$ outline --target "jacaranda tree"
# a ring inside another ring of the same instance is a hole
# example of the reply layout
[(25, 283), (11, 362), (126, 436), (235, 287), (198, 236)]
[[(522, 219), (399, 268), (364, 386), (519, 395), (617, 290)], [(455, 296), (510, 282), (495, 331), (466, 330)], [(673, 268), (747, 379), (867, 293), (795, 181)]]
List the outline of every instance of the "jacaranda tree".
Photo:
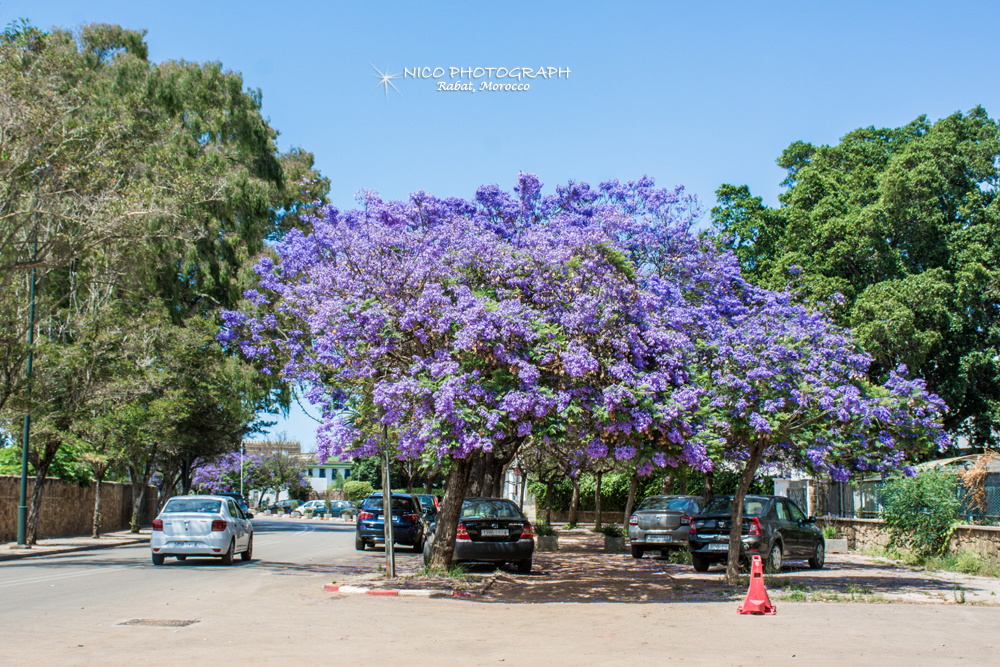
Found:
[[(759, 419), (741, 426), (746, 406), (761, 401), (759, 385), (779, 384), (778, 378), (738, 376), (742, 383), (728, 383), (727, 376), (750, 372), (749, 359), (762, 348), (768, 354), (784, 345), (800, 354), (808, 375), (787, 371), (795, 387), (825, 406), (826, 394), (845, 395), (835, 409), (849, 404), (844, 374), (826, 369), (841, 358), (827, 353), (836, 336), (798, 335), (785, 312), (769, 306), (780, 302), (796, 317), (828, 328), (823, 315), (792, 306), (787, 297), (753, 289), (742, 281), (737, 261), (690, 233), (698, 206), (680, 190), (656, 189), (651, 179), (593, 187), (572, 183), (544, 197), (537, 177), (522, 173), (513, 196), (493, 185), (480, 188), (474, 200), (438, 199), (421, 192), (404, 202), (385, 202), (369, 192), (361, 195), (361, 209), (343, 212), (329, 206), (285, 237), (259, 264), (260, 289), (246, 292), (246, 309), (227, 313), (221, 339), (309, 388), (308, 399), (322, 406), (324, 420), (317, 437), (320, 457), (369, 455), (387, 448), (395, 457), (443, 465), (449, 470), (431, 565), (449, 565), (462, 501), (475, 459), (501, 450), (504, 458), (530, 438), (534, 447), (579, 440), (586, 458), (628, 460), (641, 474), (681, 463), (706, 472), (723, 460), (748, 459), (751, 479), (759, 462), (743, 452), (760, 437)], [(821, 450), (835, 449), (846, 437), (827, 429)], [(793, 362), (777, 357), (765, 361), (781, 370)], [(891, 413), (909, 399), (886, 400)], [(819, 389), (799, 386), (815, 375)], [(856, 355), (844, 336), (844, 355)]]

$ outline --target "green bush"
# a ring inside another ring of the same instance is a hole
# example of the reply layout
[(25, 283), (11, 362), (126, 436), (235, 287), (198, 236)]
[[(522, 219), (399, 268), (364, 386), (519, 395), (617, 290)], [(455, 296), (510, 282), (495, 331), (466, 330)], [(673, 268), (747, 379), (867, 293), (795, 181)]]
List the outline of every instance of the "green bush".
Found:
[(544, 521), (538, 521), (534, 526), (534, 533), (538, 536), (542, 537), (547, 536), (551, 536), (555, 535), (555, 532), (551, 525)]
[(612, 523), (607, 524), (602, 524), (601, 529), (594, 531), (602, 534), (606, 537), (617, 538), (625, 537), (626, 535), (622, 526)]
[(344, 482), (343, 491), (350, 501), (358, 502), (368, 497), (374, 490), (371, 483), (354, 480)]
[(927, 470), (914, 477), (900, 477), (887, 480), (882, 488), (883, 504), (882, 517), (890, 531), (890, 547), (907, 548), (920, 556), (943, 552), (956, 521), (955, 517), (961, 506), (957, 494), (957, 479), (954, 473), (941, 470)]

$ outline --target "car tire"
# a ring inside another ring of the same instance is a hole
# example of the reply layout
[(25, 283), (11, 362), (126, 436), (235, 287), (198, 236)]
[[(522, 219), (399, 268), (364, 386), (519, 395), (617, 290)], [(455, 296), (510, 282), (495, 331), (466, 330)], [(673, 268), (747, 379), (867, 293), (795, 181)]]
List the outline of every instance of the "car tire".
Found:
[(693, 567), (696, 572), (705, 572), (709, 570), (710, 562), (705, 556), (696, 553), (692, 553), (692, 561)]
[(253, 543), (253, 537), (251, 534), (246, 550), (240, 554), (243, 561), (249, 561), (252, 559)]
[(163, 565), (166, 557), (162, 554), (152, 553), (152, 563), (157, 566)]
[(424, 541), (422, 537), (412, 545), (412, 551), (415, 553), (422, 553), (423, 549), (423, 545)]
[(644, 554), (644, 548), (639, 546), (631, 545), (631, 554), (633, 558), (637, 559), (641, 559)]
[(179, 555), (175, 557), (177, 558), (177, 560), (181, 561), (185, 561), (187, 557), (184, 555)]
[(357, 533), (356, 536), (355, 546), (356, 550), (360, 551), (364, 551), (366, 548), (366, 542), (361, 538), (360, 533)]
[(782, 566), (783, 556), (781, 543), (776, 541), (770, 550), (765, 567), (772, 572), (776, 573), (779, 572)]
[(528, 558), (518, 561), (517, 566), (517, 570), (519, 574), (530, 574), (532, 569), (532, 559)]
[(431, 558), (431, 554), (432, 550), (431, 546), (431, 542), (425, 539), (423, 549), (423, 562), (425, 567), (429, 565)]
[(811, 569), (823, 569), (825, 562), (825, 546), (822, 540), (817, 543), (812, 557), (807, 561)]
[(222, 556), (221, 560), (222, 564), (227, 566), (232, 564), (234, 560), (235, 541), (231, 539), (227, 552)]

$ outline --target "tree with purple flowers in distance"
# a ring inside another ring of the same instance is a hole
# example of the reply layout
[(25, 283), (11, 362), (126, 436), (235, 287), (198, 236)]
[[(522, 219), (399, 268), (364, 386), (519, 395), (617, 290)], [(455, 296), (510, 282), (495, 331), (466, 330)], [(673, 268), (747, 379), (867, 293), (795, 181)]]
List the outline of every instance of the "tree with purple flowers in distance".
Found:
[(866, 380), (870, 357), (858, 349), (850, 331), (834, 325), (823, 310), (810, 310), (793, 302), (790, 294), (763, 290), (735, 278), (716, 292), (715, 313), (702, 321), (701, 357), (695, 381), (706, 390), (701, 399), (701, 424), (695, 439), (702, 442), (711, 465), (730, 464), (742, 469), (732, 508), (727, 579), (732, 585), (737, 581), (743, 513), (743, 500), (761, 465), (807, 471), (844, 482), (854, 471), (873, 472), (902, 468), (908, 454), (947, 442), (939, 423), (946, 407), (938, 397), (928, 393), (922, 381), (905, 381), (905, 368), (897, 369), (883, 386), (874, 386)]
[[(369, 193), (361, 198), (362, 209), (343, 213), (329, 206), (311, 221), (311, 235), (293, 230), (258, 267), (262, 290), (247, 292), (248, 310), (225, 314), (228, 329), (220, 339), (239, 345), (244, 353), (280, 366), (284, 378), (310, 384), (309, 399), (322, 407), (324, 420), (317, 437), (319, 456), (368, 456), (388, 446), (396, 457), (443, 465), (449, 470), (431, 565), (449, 564), (459, 512), (476, 458), (502, 449), (506, 458), (531, 435), (543, 443), (587, 432), (587, 455), (661, 466), (688, 454), (685, 439), (698, 394), (688, 386), (687, 355), (693, 351), (681, 290), (667, 270), (648, 277), (618, 242), (669, 227), (677, 200), (644, 180), (640, 196), (635, 185), (603, 184), (600, 190), (572, 184), (544, 198), (537, 178), (523, 173), (513, 196), (492, 185), (480, 188), (474, 202), (416, 194), (407, 202), (384, 202)], [(672, 246), (644, 261), (657, 268), (682, 255)]]
[(235, 452), (217, 458), (211, 461), (198, 463), (192, 481), (195, 488), (204, 493), (239, 492), (241, 488), (241, 472), (244, 493), (249, 495), (253, 491), (258, 491), (260, 499), (272, 491), (276, 494), (292, 486), (309, 486), (305, 464), (281, 452), (265, 455), (246, 455)]

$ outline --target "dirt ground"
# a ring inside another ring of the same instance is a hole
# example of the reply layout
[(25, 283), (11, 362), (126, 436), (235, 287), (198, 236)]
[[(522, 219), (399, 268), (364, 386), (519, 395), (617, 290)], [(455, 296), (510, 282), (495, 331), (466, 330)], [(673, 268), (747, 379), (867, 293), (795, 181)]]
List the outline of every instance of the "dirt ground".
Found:
[[(724, 583), (724, 568), (717, 566), (704, 573), (696, 573), (690, 564), (678, 563), (652, 553), (636, 560), (627, 553), (604, 553), (602, 537), (585, 528), (559, 530), (559, 552), (535, 552), (532, 575), (518, 575), (511, 566), (499, 569), (486, 565), (468, 565), (468, 574), (461, 578), (418, 577), (417, 565), (412, 563), (395, 579), (387, 580), (354, 564), (341, 565), (342, 583), (358, 583), (375, 588), (430, 588), (483, 602), (522, 603), (607, 602), (642, 603), (692, 603), (733, 601), (737, 606), (746, 592), (746, 580), (734, 588)], [(1000, 606), (1000, 579), (909, 569), (885, 560), (857, 554), (828, 554), (825, 568), (812, 571), (804, 561), (788, 561), (780, 573), (765, 576), (765, 584), (773, 602), (899, 602), (923, 604), (970, 604)]]

